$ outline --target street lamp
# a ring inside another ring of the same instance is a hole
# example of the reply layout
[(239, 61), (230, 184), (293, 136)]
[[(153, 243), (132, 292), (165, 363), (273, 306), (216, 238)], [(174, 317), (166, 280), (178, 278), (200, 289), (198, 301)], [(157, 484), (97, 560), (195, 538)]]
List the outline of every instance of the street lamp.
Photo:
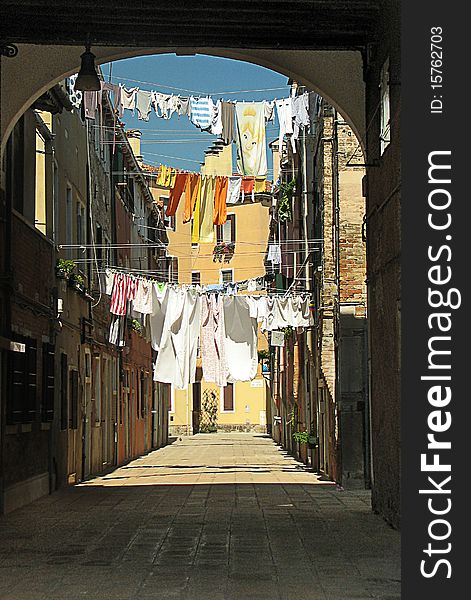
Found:
[(97, 91), (101, 89), (101, 83), (96, 71), (95, 62), (95, 55), (90, 50), (90, 44), (87, 42), (85, 51), (81, 56), (81, 67), (75, 83), (75, 90), (84, 91)]

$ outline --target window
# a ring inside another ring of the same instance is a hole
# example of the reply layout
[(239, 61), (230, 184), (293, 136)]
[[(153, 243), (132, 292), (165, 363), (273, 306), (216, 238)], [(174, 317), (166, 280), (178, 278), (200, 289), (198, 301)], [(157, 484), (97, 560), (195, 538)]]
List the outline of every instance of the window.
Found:
[(101, 405), (102, 404), (101, 397), (101, 360), (99, 356), (95, 356), (94, 386), (95, 412), (95, 421), (100, 423), (101, 419), (101, 412), (102, 414)]
[(227, 217), (226, 223), (217, 226), (217, 242), (219, 243), (223, 242), (228, 243), (235, 243), (236, 239), (236, 214), (228, 214)]
[[(66, 193), (66, 244), (69, 245), (73, 244), (72, 231), (73, 222), (72, 203), (72, 188), (67, 184)], [(71, 248), (67, 250), (69, 257), (73, 256), (73, 252)]]
[(85, 209), (81, 202), (77, 202), (76, 207), (76, 244), (86, 244), (86, 239), (85, 235), (86, 231)]
[(61, 409), (60, 416), (60, 424), (61, 430), (66, 430), (68, 423), (68, 363), (67, 354), (61, 352), (60, 373), (60, 405)]
[(24, 352), (12, 352), (10, 364), (10, 392), (7, 403), (7, 422), (11, 424), (22, 423), (30, 423), (35, 420), (37, 400), (37, 343), (34, 339), (27, 337), (15, 335), (14, 340), (24, 345)]
[(380, 93), (380, 130), (381, 156), (390, 142), (390, 88), (389, 59), (387, 59), (384, 64), (381, 70)]
[(233, 279), (233, 272), (232, 268), (227, 270), (222, 270), (220, 271), (221, 283), (232, 283)]
[(69, 429), (78, 429), (78, 395), (79, 383), (78, 370), (74, 368), (69, 371)]
[(195, 285), (200, 285), (201, 281), (201, 276), (200, 272), (194, 272), (196, 271), (192, 272), (192, 284)]
[(55, 349), (54, 345), (47, 343), (43, 343), (42, 352), (43, 375), (41, 417), (43, 422), (50, 422), (53, 420), (54, 412), (54, 401), (55, 379)]
[(178, 258), (176, 257), (167, 257), (168, 280), (170, 282), (177, 283), (178, 281)]
[(166, 214), (169, 202), (169, 197), (167, 196), (160, 196), (160, 200), (163, 202), (164, 208), (164, 223), (166, 228), (175, 231), (176, 227), (176, 217), (175, 215), (171, 216), (168, 217)]
[(46, 143), (45, 139), (37, 129), (36, 132), (36, 157), (35, 196), (35, 212), (34, 221), (35, 227), (46, 236), (47, 205), (46, 207)]
[(222, 390), (221, 396), (222, 396), (222, 412), (235, 412), (234, 403), (234, 389), (232, 383), (228, 383)]

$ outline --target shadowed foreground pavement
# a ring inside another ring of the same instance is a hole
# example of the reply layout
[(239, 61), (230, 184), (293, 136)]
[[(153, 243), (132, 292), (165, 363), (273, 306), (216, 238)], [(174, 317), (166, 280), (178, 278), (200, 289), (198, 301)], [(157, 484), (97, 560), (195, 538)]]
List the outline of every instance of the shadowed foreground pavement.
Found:
[(153, 452), (105, 476), (53, 494), (0, 519), (0, 600), (150, 600), (273, 600), (391, 600), (400, 598), (400, 536), (379, 517), (371, 513), (369, 493), (341, 491), (335, 484), (321, 481), (266, 437), (247, 434), (201, 434)]

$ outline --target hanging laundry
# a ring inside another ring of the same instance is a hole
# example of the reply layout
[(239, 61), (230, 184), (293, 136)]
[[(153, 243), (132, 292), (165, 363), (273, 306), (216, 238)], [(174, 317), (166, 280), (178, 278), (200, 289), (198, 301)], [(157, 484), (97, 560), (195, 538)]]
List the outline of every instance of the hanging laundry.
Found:
[(191, 220), (193, 213), (195, 209), (196, 203), (201, 191), (201, 176), (196, 173), (191, 173), (188, 175), (187, 182), (185, 192), (185, 204), (183, 216), (183, 223), (189, 222)]
[(136, 97), (138, 89), (137, 87), (132, 88), (128, 89), (122, 86), (121, 87), (121, 93), (122, 105), (123, 109), (131, 110), (134, 115), (136, 104)]
[(267, 305), (267, 296), (247, 296), (247, 299), (249, 307), (249, 313), (251, 317), (257, 320), (257, 322), (263, 322), (266, 317), (268, 312)]
[(222, 131), (221, 138), (224, 144), (228, 145), (232, 144), (235, 140), (235, 129), (234, 125), (235, 119), (235, 105), (233, 102), (229, 102), (221, 101), (221, 111)]
[(158, 351), (160, 348), (167, 309), (168, 300), (167, 285), (163, 284), (164, 288), (160, 288), (161, 284), (153, 281), (152, 286), (152, 312), (149, 316), (149, 322), (151, 338), (151, 345), (154, 350)]
[(111, 299), (110, 310), (111, 313), (117, 315), (122, 316), (126, 314), (128, 294), (128, 290), (131, 280), (130, 276), (120, 273), (115, 273), (114, 278), (113, 290)]
[(251, 193), (254, 191), (255, 180), (253, 176), (249, 177), (242, 177), (241, 188), (241, 189), (244, 194)]
[(238, 172), (244, 175), (267, 175), (266, 141), (265, 128), (265, 110), (263, 102), (257, 102), (249, 103), (239, 102), (236, 104), (237, 130), (237, 147), (238, 155), (237, 162)]
[(309, 95), (307, 91), (301, 95), (294, 97), (292, 101), (292, 116), (294, 120), (293, 125), (293, 134), (291, 137), (293, 152), (296, 153), (296, 140), (298, 140), (300, 128), (308, 128), (310, 124), (309, 111)]
[(285, 134), (293, 134), (292, 115), (292, 98), (286, 98), (284, 99), (276, 100), (275, 102), (280, 129), (279, 134), (279, 152), (281, 157), (283, 141)]
[(191, 113), (191, 111), (190, 98), (186, 97), (180, 97), (179, 95), (178, 99), (177, 108), (177, 114), (180, 116), (186, 116), (190, 117)]
[(266, 177), (264, 176), (262, 177), (257, 177), (255, 178), (254, 187), (254, 192), (257, 193), (262, 193), (266, 191)]
[(223, 129), (222, 119), (221, 102), (219, 99), (213, 109), (213, 116), (210, 131), (211, 134), (221, 136)]
[(96, 112), (98, 99), (96, 91), (85, 91), (83, 94), (83, 100), (84, 112), (85, 118), (90, 119), (95, 119)]
[(197, 194), (194, 208), (192, 226), (192, 235), (191, 244), (199, 244), (200, 240), (200, 219), (201, 201), (201, 197), (202, 177), (200, 177), (199, 193)]
[(80, 108), (83, 99), (83, 95), (82, 91), (75, 89), (75, 84), (78, 74), (75, 74), (66, 79), (66, 85), (69, 98), (70, 101), (75, 108)]
[(166, 209), (166, 215), (167, 217), (175, 215), (176, 211), (182, 195), (185, 189), (187, 183), (188, 175), (187, 173), (177, 173), (176, 176), (174, 185), (170, 192), (169, 199), (169, 203)]
[(224, 176), (217, 176), (216, 179), (215, 191), (214, 200), (213, 223), (216, 225), (223, 225), (227, 220), (227, 208), (226, 204), (228, 189), (228, 177)]
[(149, 115), (151, 111), (152, 105), (152, 93), (148, 91), (138, 90), (136, 94), (136, 107), (138, 114), (138, 119), (140, 120), (149, 121)]
[(196, 126), (204, 130), (209, 129), (212, 122), (214, 111), (214, 105), (212, 99), (209, 97), (196, 98), (192, 96), (190, 99), (191, 107), (191, 122)]
[(152, 282), (143, 279), (139, 282), (139, 286), (134, 300), (132, 306), (133, 310), (142, 314), (152, 314), (152, 306), (153, 286)]
[(272, 262), (272, 264), (281, 264), (281, 248), (279, 244), (269, 244), (267, 260)]
[(114, 280), (114, 274), (110, 269), (106, 269), (105, 272), (105, 294), (111, 296), (113, 288)]
[(208, 175), (203, 175), (202, 177), (200, 205), (199, 224), (199, 241), (202, 243), (215, 243), (215, 235), (213, 222), (214, 204), (214, 198), (216, 182), (216, 177)]
[(201, 327), (201, 350), (203, 377), (206, 382), (214, 383), (221, 387), (227, 385), (227, 369), (225, 355), (225, 331), (224, 320), (223, 299), (221, 295), (203, 295), (202, 300)]
[(248, 381), (254, 379), (256, 375), (258, 366), (257, 341), (257, 324), (256, 320), (250, 317), (248, 301), (244, 296), (227, 296), (223, 298), (223, 306), (225, 330), (225, 351), (227, 367), (227, 382), (242, 381)]
[(233, 177), (228, 177), (228, 188), (227, 195), (226, 204), (235, 204), (239, 202), (240, 198), (242, 179), (242, 177), (237, 176)]
[(167, 307), (160, 347), (154, 367), (154, 381), (173, 384), (177, 389), (187, 389), (188, 385), (195, 382), (197, 348), (198, 344), (198, 331), (201, 320), (201, 299), (196, 291), (170, 288), (167, 292)]
[(275, 113), (274, 109), (275, 105), (275, 101), (265, 101), (264, 105), (265, 107), (265, 117), (266, 121), (274, 121), (274, 117)]
[(250, 292), (256, 291), (256, 279), (250, 279), (248, 282), (247, 286), (247, 290)]

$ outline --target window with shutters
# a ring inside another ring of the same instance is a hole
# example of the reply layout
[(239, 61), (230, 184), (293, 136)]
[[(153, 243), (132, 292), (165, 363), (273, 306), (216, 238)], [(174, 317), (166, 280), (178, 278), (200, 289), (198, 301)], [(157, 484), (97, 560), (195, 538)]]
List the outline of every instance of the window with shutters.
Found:
[(235, 412), (234, 403), (234, 387), (232, 383), (228, 383), (225, 387), (222, 388), (222, 394), (221, 392), (222, 400), (222, 412)]
[(25, 345), (25, 352), (11, 352), (10, 357), (10, 392), (7, 404), (7, 422), (10, 424), (23, 423), (30, 423), (34, 421), (36, 416), (37, 399), (37, 344), (36, 340), (25, 336), (15, 335), (13, 340)]
[(68, 425), (68, 361), (67, 354), (61, 352), (60, 373), (60, 424), (61, 430), (66, 430)]
[(217, 225), (217, 243), (235, 243), (236, 239), (236, 214), (228, 214), (226, 222), (222, 225)]
[(41, 409), (41, 414), (42, 422), (53, 422), (54, 413), (55, 368), (55, 349), (54, 345), (47, 343), (43, 343), (42, 351), (43, 351), (42, 359), (43, 373), (42, 398)]
[(79, 385), (78, 370), (72, 368), (69, 373), (69, 429), (78, 429), (78, 397)]

